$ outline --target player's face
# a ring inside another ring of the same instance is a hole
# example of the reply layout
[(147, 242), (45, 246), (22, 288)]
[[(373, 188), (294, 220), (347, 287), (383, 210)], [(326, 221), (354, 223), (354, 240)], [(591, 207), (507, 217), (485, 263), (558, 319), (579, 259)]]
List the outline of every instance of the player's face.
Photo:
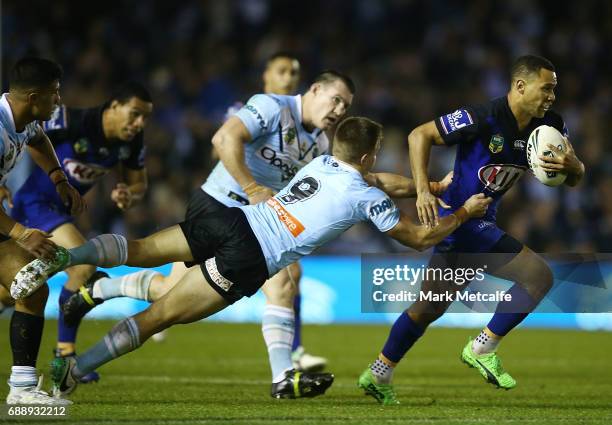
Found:
[(55, 110), (59, 105), (61, 100), (59, 92), (60, 84), (58, 80), (56, 80), (46, 88), (36, 91), (32, 97), (32, 113), (35, 119), (45, 121), (49, 120)]
[(336, 80), (332, 82), (324, 84), (319, 83), (314, 85), (311, 89), (314, 95), (311, 106), (309, 104), (310, 115), (312, 118), (312, 125), (318, 129), (326, 130), (334, 126), (344, 117), (352, 103), (353, 96), (347, 86), (340, 80)]
[(523, 96), (523, 104), (528, 113), (535, 117), (542, 118), (546, 112), (550, 109), (555, 99), (554, 90), (557, 84), (557, 80), (555, 72), (541, 68), (539, 74), (525, 82), (525, 90)]
[(132, 97), (125, 103), (120, 103), (114, 100), (111, 106), (115, 115), (115, 121), (114, 119), (116, 133), (118, 138), (123, 141), (130, 141), (139, 133), (143, 130), (150, 115), (153, 109), (153, 104), (142, 100), (136, 97)]
[(264, 89), (266, 93), (285, 95), (289, 95), (296, 92), (300, 77), (300, 65), (297, 60), (289, 58), (280, 57), (270, 62), (263, 76), (264, 84)]

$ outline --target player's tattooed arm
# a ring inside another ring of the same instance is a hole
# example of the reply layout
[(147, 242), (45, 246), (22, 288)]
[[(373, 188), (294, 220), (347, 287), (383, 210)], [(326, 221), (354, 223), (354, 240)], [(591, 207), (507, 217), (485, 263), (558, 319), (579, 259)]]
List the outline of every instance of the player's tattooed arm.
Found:
[(212, 143), (216, 150), (221, 161), (227, 170), (234, 178), (246, 193), (251, 204), (263, 201), (273, 195), (273, 191), (269, 188), (258, 184), (246, 165), (245, 158), (244, 145), (252, 140), (251, 134), (240, 118), (234, 116), (229, 118), (215, 134), (212, 139)]
[(568, 174), (564, 184), (572, 187), (577, 185), (584, 175), (585, 171), (584, 164), (578, 159), (572, 146), (568, 139), (566, 138), (566, 143), (567, 149), (564, 153), (555, 146), (548, 143), (548, 147), (556, 154), (552, 157), (544, 156), (540, 155), (539, 158), (543, 163), (542, 168), (544, 171), (557, 172), (562, 172)]
[(396, 226), (389, 230), (386, 234), (407, 246), (422, 251), (436, 245), (453, 232), (466, 221), (472, 218), (481, 217), (486, 213), (488, 206), (492, 201), (492, 198), (483, 196), (485, 194), (476, 194), (469, 198), (464, 205), (451, 214), (440, 219), (439, 225), (433, 227), (414, 224), (410, 218), (401, 212), (400, 220)]
[(419, 220), (423, 225), (433, 226), (438, 224), (438, 214), (437, 209), (438, 201), (435, 195), (431, 191), (427, 171), (432, 144), (440, 145), (445, 144), (436, 126), (434, 120), (421, 125), (413, 130), (408, 137), (410, 163), (412, 172), (415, 182), (417, 199), (416, 204)]
[[(413, 179), (401, 175), (390, 173), (367, 173), (364, 178), (370, 185), (380, 189), (392, 198), (411, 198), (416, 196), (416, 186)], [(437, 196), (441, 195), (448, 187), (452, 180), (453, 171), (446, 175), (444, 179), (438, 182), (429, 182), (430, 192)]]

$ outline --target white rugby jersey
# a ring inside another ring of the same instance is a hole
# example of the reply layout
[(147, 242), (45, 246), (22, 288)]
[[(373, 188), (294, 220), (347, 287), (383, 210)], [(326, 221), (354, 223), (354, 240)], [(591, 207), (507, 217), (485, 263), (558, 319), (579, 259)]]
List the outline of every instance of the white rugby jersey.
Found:
[[(329, 142), (323, 130), (317, 129), (310, 133), (305, 130), (302, 125), (301, 96), (290, 96), (266, 94), (259, 94), (254, 96), (235, 114), (247, 128), (253, 140), (245, 145), (245, 161), (256, 182), (277, 191), (283, 188), (303, 166), (319, 155), (326, 154), (329, 148)], [(248, 198), (240, 186), (227, 170), (221, 161), (219, 161), (201, 188), (215, 199), (227, 206), (240, 206), (248, 203)]]
[(4, 93), (0, 99), (0, 183), (3, 183), (7, 175), (13, 168), (20, 158), (26, 144), (37, 136), (42, 130), (37, 122), (32, 122), (26, 125), (24, 130), (21, 133), (16, 131), (13, 115), (7, 99), (7, 93)]
[(267, 202), (241, 207), (262, 248), (270, 276), (339, 235), (356, 223), (370, 220), (382, 233), (390, 230), (399, 222), (400, 216), (399, 210), (390, 198), (379, 189), (368, 185), (359, 172), (348, 164), (336, 160), (333, 156), (325, 155), (314, 160), (299, 171), (289, 184)]

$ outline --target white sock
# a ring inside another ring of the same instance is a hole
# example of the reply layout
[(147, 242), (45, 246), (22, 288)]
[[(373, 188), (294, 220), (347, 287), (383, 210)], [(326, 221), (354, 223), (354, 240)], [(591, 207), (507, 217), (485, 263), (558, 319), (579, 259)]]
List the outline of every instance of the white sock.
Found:
[(285, 378), (285, 371), (289, 370), (293, 368), (291, 357), (291, 352), (294, 335), (294, 330), (295, 314), (293, 309), (274, 305), (266, 305), (262, 319), (262, 330), (265, 342), (268, 350), (271, 369), (272, 369), (273, 383), (277, 383), (281, 381)]
[(12, 387), (27, 387), (36, 386), (38, 382), (38, 378), (36, 368), (31, 366), (12, 366), (11, 370), (11, 374), (9, 380), (9, 385)]
[(144, 270), (139, 272), (133, 273), (115, 278), (101, 278), (94, 283), (93, 290), (93, 297), (106, 300), (117, 297), (128, 297), (141, 300), (150, 301), (149, 296), (149, 288), (152, 281), (160, 273), (150, 270)]
[(502, 338), (496, 338), (492, 336), (484, 329), (483, 329), (476, 339), (475, 338), (472, 344), (472, 350), (475, 354), (480, 355), (487, 354), (495, 351), (498, 345)]
[(389, 365), (380, 359), (376, 359), (376, 361), (369, 367), (372, 373), (376, 379), (377, 383), (382, 384), (390, 384), (393, 376), (394, 367)]

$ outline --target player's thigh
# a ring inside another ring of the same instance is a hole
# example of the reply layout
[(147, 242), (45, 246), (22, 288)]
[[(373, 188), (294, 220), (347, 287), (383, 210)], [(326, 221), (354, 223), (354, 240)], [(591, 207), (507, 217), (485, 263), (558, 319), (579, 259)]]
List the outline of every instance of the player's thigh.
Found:
[(4, 286), (0, 285), (0, 303), (5, 307), (6, 307), (14, 305), (15, 301), (11, 296), (8, 290)]
[(174, 225), (141, 239), (133, 241), (128, 241), (128, 259), (127, 264), (132, 266), (151, 267), (174, 262), (185, 261), (193, 261), (193, 256), (188, 242), (183, 231), (179, 225)]
[(216, 292), (206, 280), (200, 266), (190, 268), (187, 272), (167, 294), (151, 305), (147, 311), (151, 319), (159, 322), (175, 324), (182, 323), (190, 323), (207, 317), (219, 311), (227, 306), (228, 302)]
[(173, 262), (172, 265), (171, 270), (169, 275), (164, 278), (164, 284), (170, 287), (174, 286), (187, 272), (191, 267), (187, 267), (184, 262)]
[[(65, 223), (53, 230), (51, 240), (57, 244), (68, 249), (80, 246), (87, 242), (85, 238), (73, 223)], [(69, 289), (76, 290), (95, 272), (96, 267), (91, 265), (79, 265), (77, 266), (70, 267), (65, 270), (69, 277), (69, 281), (66, 285)]]
[(4, 287), (9, 290), (13, 279), (18, 271), (25, 265), (35, 258), (12, 240), (8, 240), (0, 243), (0, 284)]
[(495, 276), (521, 284), (532, 296), (539, 297), (545, 294), (551, 288), (553, 281), (553, 275), (550, 268), (543, 258), (524, 245), (522, 250), (509, 262), (491, 273)]
[(272, 304), (292, 308), (294, 299), (297, 294), (298, 290), (297, 284), (293, 278), (288, 268), (284, 268), (266, 281), (262, 287), (264, 293), (269, 304)]

